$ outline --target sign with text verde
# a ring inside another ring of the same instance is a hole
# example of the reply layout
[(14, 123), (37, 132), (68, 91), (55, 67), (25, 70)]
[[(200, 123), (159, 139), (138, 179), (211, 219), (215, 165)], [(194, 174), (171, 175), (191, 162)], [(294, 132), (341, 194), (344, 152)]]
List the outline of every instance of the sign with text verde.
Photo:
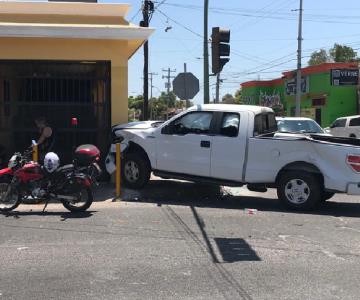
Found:
[(332, 69), (331, 72), (331, 85), (335, 86), (354, 85), (358, 85), (359, 71), (358, 69)]

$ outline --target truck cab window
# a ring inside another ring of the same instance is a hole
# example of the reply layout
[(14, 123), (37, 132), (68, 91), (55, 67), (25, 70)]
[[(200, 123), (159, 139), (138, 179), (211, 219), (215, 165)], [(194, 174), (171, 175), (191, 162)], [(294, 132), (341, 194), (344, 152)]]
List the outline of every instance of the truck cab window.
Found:
[(277, 124), (274, 113), (262, 113), (257, 115), (256, 115), (254, 119), (254, 136), (256, 136), (260, 135), (277, 131)]
[(208, 134), (210, 131), (210, 127), (213, 113), (209, 112), (192, 112), (185, 115), (174, 121), (171, 125), (172, 128), (171, 133), (174, 134), (178, 134), (182, 135), (189, 134)]
[(239, 127), (240, 117), (238, 113), (224, 113), (221, 127), (220, 132), (221, 135), (230, 137), (234, 137), (238, 136)]

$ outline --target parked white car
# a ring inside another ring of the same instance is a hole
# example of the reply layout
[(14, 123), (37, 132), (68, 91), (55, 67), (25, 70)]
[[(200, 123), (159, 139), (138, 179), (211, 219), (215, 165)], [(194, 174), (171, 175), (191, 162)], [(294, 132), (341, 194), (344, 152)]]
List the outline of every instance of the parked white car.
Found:
[(325, 129), (325, 131), (335, 136), (345, 137), (360, 138), (360, 115), (354, 115), (356, 116), (351, 116), (339, 118), (334, 121), (329, 127)]
[(289, 134), (276, 137), (277, 126), (274, 113), (270, 108), (254, 106), (217, 104), (213, 105), (200, 105), (193, 107), (162, 124), (150, 121), (133, 124), (126, 124), (113, 127), (113, 141), (105, 163), (109, 173), (115, 172), (115, 143), (121, 143), (122, 155), (122, 182), (131, 188), (142, 188), (149, 180), (151, 172), (160, 177), (195, 181), (230, 186), (238, 186), (247, 185), (250, 190), (265, 191), (269, 187), (277, 188), (278, 198), (291, 209), (312, 209), (321, 201), (325, 201), (338, 192), (354, 195), (360, 195), (360, 140), (319, 135)]
[(309, 118), (301, 117), (276, 117), (277, 124), (278, 128), (278, 132), (283, 133), (294, 133), (315, 134), (321, 134), (330, 135), (314, 120)]

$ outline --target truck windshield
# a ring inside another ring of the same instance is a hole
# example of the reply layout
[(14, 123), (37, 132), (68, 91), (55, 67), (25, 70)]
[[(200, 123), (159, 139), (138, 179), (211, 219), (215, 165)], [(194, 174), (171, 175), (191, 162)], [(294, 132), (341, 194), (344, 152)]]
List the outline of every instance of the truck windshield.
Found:
[(254, 136), (257, 136), (269, 133), (275, 132), (278, 130), (277, 125), (277, 124), (274, 113), (262, 113), (257, 115), (256, 114), (254, 121)]

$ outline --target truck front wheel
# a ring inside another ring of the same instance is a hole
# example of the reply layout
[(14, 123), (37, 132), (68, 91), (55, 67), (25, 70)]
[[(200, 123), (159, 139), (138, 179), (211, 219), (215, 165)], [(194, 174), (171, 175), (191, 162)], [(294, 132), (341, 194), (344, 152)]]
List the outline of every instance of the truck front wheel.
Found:
[(310, 210), (315, 208), (320, 201), (322, 197), (322, 189), (321, 182), (318, 177), (314, 174), (305, 172), (297, 171), (288, 171), (281, 175), (278, 181), (278, 186), (277, 191), (278, 197), (282, 203), (286, 206), (291, 209), (300, 210)]
[(143, 155), (136, 153), (129, 153), (125, 155), (122, 164), (122, 176), (123, 182), (125, 186), (134, 189), (139, 189), (146, 185), (149, 181), (151, 172), (149, 164), (145, 157)]

